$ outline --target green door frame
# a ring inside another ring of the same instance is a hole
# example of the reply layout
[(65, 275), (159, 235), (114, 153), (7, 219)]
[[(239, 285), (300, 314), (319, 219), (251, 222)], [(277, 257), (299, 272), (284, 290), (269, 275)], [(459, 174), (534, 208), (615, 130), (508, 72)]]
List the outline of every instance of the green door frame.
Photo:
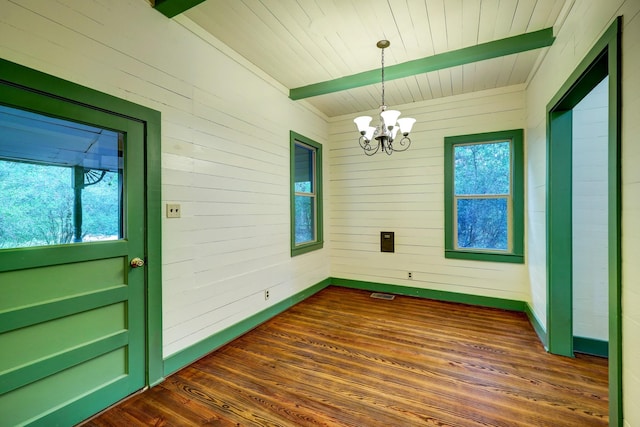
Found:
[(548, 349), (551, 353), (573, 357), (572, 268), (571, 228), (572, 214), (571, 200), (572, 158), (572, 110), (604, 77), (609, 76), (608, 189), (608, 205), (609, 333), (609, 414), (611, 427), (622, 425), (622, 344), (621, 311), (621, 234), (620, 223), (621, 207), (620, 190), (621, 184), (620, 161), (621, 137), (621, 81), (620, 46), (622, 21), (618, 17), (582, 61), (547, 106), (547, 313), (547, 327)]
[(152, 386), (164, 380), (162, 352), (162, 310), (161, 279), (161, 215), (160, 146), (161, 117), (160, 112), (65, 80), (29, 68), (0, 58), (0, 82), (29, 91), (38, 92), (61, 99), (74, 104), (103, 111), (143, 123), (145, 136), (144, 166), (145, 182), (145, 206), (146, 214), (144, 219), (146, 264), (146, 305), (145, 309), (146, 331), (146, 384)]

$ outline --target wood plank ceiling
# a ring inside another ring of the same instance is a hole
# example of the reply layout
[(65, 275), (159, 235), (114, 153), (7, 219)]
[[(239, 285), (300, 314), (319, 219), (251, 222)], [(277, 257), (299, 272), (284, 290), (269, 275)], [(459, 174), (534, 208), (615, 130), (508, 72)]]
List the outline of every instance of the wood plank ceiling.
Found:
[[(381, 56), (376, 44), (377, 40), (388, 39), (392, 45), (385, 50), (385, 67), (553, 27), (574, 0), (232, 0), (207, 0), (184, 12), (187, 17), (290, 90), (380, 68)], [(385, 82), (385, 96), (387, 105), (391, 106), (511, 85), (526, 83), (545, 47), (414, 75)], [(307, 98), (310, 103), (329, 117), (338, 116), (376, 109), (380, 106), (381, 84), (375, 84)]]

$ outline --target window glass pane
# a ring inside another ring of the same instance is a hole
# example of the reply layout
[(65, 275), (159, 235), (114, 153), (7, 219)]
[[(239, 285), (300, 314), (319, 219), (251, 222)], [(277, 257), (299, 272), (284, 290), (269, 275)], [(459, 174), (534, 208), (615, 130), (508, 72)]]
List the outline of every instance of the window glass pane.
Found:
[(313, 184), (314, 174), (313, 164), (314, 158), (314, 151), (312, 148), (296, 144), (295, 147), (295, 192), (303, 192), (310, 193), (314, 192)]
[(497, 142), (489, 143), (462, 145), (455, 145), (454, 150), (454, 183), (456, 195), (465, 195), (474, 194), (478, 195), (493, 194), (510, 194), (510, 169), (511, 165), (510, 154), (510, 142)]
[(116, 132), (6, 107), (0, 106), (0, 248), (9, 248), (61, 244), (86, 241), (118, 239), (122, 237), (122, 153), (123, 135)]
[(295, 245), (315, 241), (315, 237), (314, 233), (315, 227), (315, 213), (314, 215), (315, 207), (315, 200), (313, 197), (303, 196), (295, 196)]
[(467, 248), (497, 250), (508, 250), (508, 223), (507, 202), (507, 198), (494, 198), (490, 199), (457, 199), (457, 248)]

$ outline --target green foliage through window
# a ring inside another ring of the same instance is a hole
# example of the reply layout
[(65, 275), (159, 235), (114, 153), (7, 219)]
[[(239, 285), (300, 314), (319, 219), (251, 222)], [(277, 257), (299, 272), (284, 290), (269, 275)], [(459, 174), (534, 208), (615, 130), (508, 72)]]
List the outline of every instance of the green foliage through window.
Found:
[(523, 262), (523, 198), (523, 167), (522, 130), (509, 131), (451, 137), (445, 138), (445, 253), (446, 257), (513, 262)]
[[(73, 243), (75, 233), (74, 208), (73, 168), (0, 160), (0, 248), (10, 248)], [(86, 241), (117, 239), (119, 235), (119, 194), (118, 173), (108, 171), (99, 183), (84, 188), (81, 193), (83, 213), (81, 240)]]
[(117, 239), (122, 237), (121, 203), (122, 193), (122, 175), (124, 134), (118, 132), (11, 107), (0, 105), (0, 248), (14, 248), (72, 243), (76, 242)]
[(314, 141), (295, 133), (291, 132), (290, 144), (291, 148), (291, 210), (292, 256), (322, 247), (322, 146)]
[(490, 250), (508, 250), (508, 224), (510, 220), (508, 213), (510, 201), (511, 175), (510, 159), (511, 143), (507, 141), (475, 144), (464, 144), (454, 145), (454, 195), (457, 221), (456, 225), (455, 244), (457, 248), (472, 248)]

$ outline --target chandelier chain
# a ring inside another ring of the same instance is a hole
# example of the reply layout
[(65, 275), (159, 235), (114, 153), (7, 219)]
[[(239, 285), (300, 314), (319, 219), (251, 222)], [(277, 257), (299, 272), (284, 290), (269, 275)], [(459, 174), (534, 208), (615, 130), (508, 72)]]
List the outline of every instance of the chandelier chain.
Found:
[(381, 72), (382, 92), (382, 106), (385, 106), (385, 84), (384, 63), (384, 48), (382, 48), (381, 51)]

